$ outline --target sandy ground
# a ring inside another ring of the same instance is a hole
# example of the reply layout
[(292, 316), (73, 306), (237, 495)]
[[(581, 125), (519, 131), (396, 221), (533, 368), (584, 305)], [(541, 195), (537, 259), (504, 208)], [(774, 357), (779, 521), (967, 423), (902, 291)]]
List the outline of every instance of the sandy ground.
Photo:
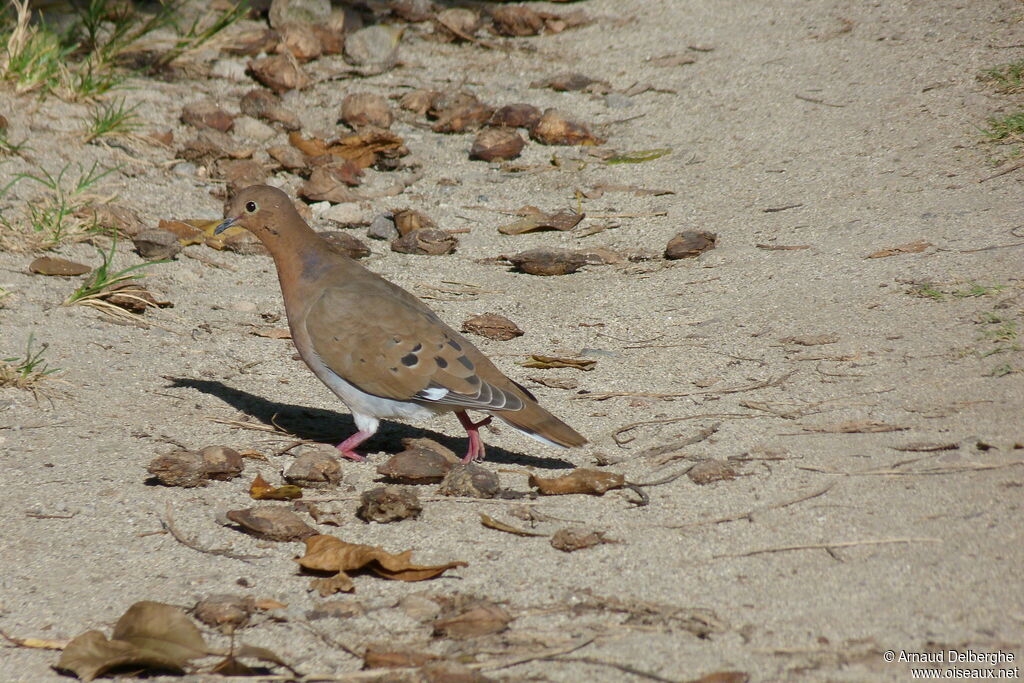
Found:
[[(548, 450), (505, 429), (485, 434), (489, 467), (509, 490), (527, 492), (527, 472), (552, 475), (600, 460), (635, 483), (658, 480), (706, 458), (730, 459), (741, 477), (701, 486), (686, 477), (646, 489), (651, 503), (638, 508), (624, 495), (542, 497), (524, 503), (555, 520), (534, 527), (547, 534), (576, 519), (619, 541), (566, 555), (543, 538), (520, 538), (480, 526), (479, 512), (522, 527), (514, 502), (428, 499), (421, 518), (382, 526), (355, 519), (355, 495), (375, 485), (376, 470), (407, 436), (427, 435), (462, 451), (462, 431), (450, 416), (425, 425), (387, 425), (370, 445), (370, 463), (344, 463), (341, 528), (320, 527), (349, 541), (413, 551), (416, 561), (470, 563), (429, 583), (399, 583), (359, 574), (354, 595), (331, 598), (363, 607), (361, 616), (324, 616), (293, 560), (302, 546), (258, 540), (216, 522), (220, 513), (253, 505), (246, 488), (255, 472), (276, 483), (291, 454), (248, 461), (244, 478), (192, 490), (147, 485), (147, 463), (169, 449), (220, 444), (274, 454), (290, 439), (212, 420), (277, 421), (303, 438), (344, 437), (353, 426), (343, 406), (293, 357), (290, 342), (253, 336), (250, 328), (283, 311), (271, 260), (189, 247), (233, 268), (227, 271), (185, 257), (151, 268), (146, 283), (175, 302), (159, 329), (118, 325), (89, 308), (58, 306), (76, 282), (26, 274), (31, 254), (0, 252), (0, 286), (12, 292), (0, 310), (0, 356), (18, 355), (32, 332), (64, 380), (50, 399), (13, 389), (0, 390), (0, 628), (11, 636), (62, 639), (109, 626), (136, 600), (188, 605), (210, 594), (232, 593), (287, 603), (274, 619), (261, 614), (239, 639), (274, 650), (304, 673), (340, 678), (362, 666), (352, 652), (382, 641), (476, 663), (590, 643), (570, 654), (482, 672), (504, 680), (689, 680), (717, 671), (745, 671), (752, 680), (909, 680), (908, 665), (883, 661), (883, 652), (997, 651), (1023, 656), (1024, 353), (993, 354), (991, 315), (1022, 325), (1021, 248), (978, 249), (1020, 242), (1010, 231), (1024, 222), (1019, 171), (982, 183), (999, 151), (980, 142), (977, 126), (1013, 103), (976, 80), (979, 70), (1019, 57), (1021, 5), (1011, 0), (919, 3), (588, 0), (575, 6), (600, 19), (591, 26), (520, 42), (537, 48), (507, 53), (405, 37), (400, 68), (360, 81), (327, 81), (285, 98), (309, 128), (328, 128), (349, 88), (391, 95), (415, 87), (467, 87), (487, 102), (557, 106), (594, 125), (618, 151), (671, 147), (672, 154), (647, 163), (606, 166), (581, 150), (528, 145), (522, 162), (544, 165), (555, 152), (566, 162), (558, 170), (512, 174), (465, 158), (472, 135), (442, 136), (399, 122), (394, 127), (423, 164), (424, 176), (402, 196), (368, 203), (369, 214), (400, 206), (419, 208), (445, 228), (469, 228), (454, 256), (397, 255), (376, 241), (366, 265), (422, 296), (452, 325), (482, 311), (502, 312), (527, 332), (513, 342), (475, 340), (501, 367), (592, 440), (578, 451)], [(15, 138), (30, 136), (34, 161), (55, 173), (66, 159), (126, 165), (102, 187), (153, 224), (160, 218), (218, 218), (222, 204), (209, 181), (168, 172), (169, 151), (79, 144), (73, 135), (84, 107), (3, 92), (0, 102)], [(719, 247), (695, 260), (589, 267), (573, 275), (542, 279), (482, 260), (536, 246), (640, 248), (657, 253), (683, 228), (717, 232)], [(417, 594), (470, 595), (501, 603), (515, 617), (505, 633), (466, 641), (442, 640), (398, 602)], [(506, 211), (530, 203), (547, 210), (577, 207), (575, 191), (601, 183), (673, 190), (663, 197), (614, 192), (581, 202), (587, 214), (630, 214), (590, 238), (549, 232), (512, 237), (496, 233)], [(250, 82), (144, 83), (126, 93), (150, 129), (188, 133), (177, 120), (181, 102), (215, 93), (232, 112)], [(531, 80), (576, 69), (623, 90), (640, 81), (660, 88), (625, 99), (528, 88)], [(1, 646), (0, 677), (4, 681), (57, 681), (55, 652)], [(576, 354), (587, 348), (594, 370), (529, 370), (518, 365), (527, 353)], [(198, 545), (260, 556), (247, 562), (198, 552), (160, 532), (168, 509), (181, 532)], [(917, 240), (932, 244), (924, 251), (870, 260), (867, 254)], [(476, 296), (444, 296), (435, 288), (451, 281), (479, 286)], [(689, 53), (694, 64), (657, 68), (647, 59)], [(58, 252), (94, 264), (94, 248), (79, 243)], [(531, 377), (575, 379), (575, 391), (540, 386)], [(28, 162), (13, 158), (3, 173), (27, 170)], [(119, 265), (140, 260), (122, 243)], [(640, 394), (593, 401), (600, 391)], [(21, 184), (7, 200), (9, 209), (23, 200)], [(619, 440), (612, 433), (645, 420)]]

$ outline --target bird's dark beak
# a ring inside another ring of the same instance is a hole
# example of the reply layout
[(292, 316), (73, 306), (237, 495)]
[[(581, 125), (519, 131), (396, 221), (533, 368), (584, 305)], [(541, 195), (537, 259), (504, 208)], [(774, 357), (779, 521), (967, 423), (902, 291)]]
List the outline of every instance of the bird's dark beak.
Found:
[(240, 218), (240, 216), (236, 216), (234, 217), (230, 217), (226, 219), (216, 227), (214, 231), (214, 235), (218, 235), (234, 225)]

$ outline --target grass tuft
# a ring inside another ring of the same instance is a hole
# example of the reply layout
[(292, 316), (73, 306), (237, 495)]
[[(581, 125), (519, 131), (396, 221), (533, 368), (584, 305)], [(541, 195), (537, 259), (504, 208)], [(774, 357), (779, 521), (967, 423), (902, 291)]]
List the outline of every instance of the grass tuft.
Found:
[(11, 387), (36, 392), (39, 383), (56, 373), (60, 372), (60, 368), (50, 368), (48, 364), (43, 357), (48, 348), (48, 344), (43, 344), (33, 352), (34, 334), (29, 334), (24, 357), (17, 356), (0, 359), (0, 387)]
[(139, 105), (127, 106), (124, 98), (112, 100), (104, 104), (95, 105), (90, 111), (86, 119), (85, 142), (87, 144), (101, 137), (112, 135), (123, 135), (131, 132), (139, 127), (140, 123), (135, 110)]
[(1014, 62), (1000, 65), (982, 72), (979, 77), (983, 81), (992, 85), (997, 91), (1005, 93), (1016, 93), (1024, 91), (1024, 59)]
[[(17, 93), (37, 91), (42, 95), (53, 93), (64, 99), (77, 100), (101, 95), (120, 85), (126, 76), (123, 67), (131, 52), (139, 52), (142, 41), (153, 38), (152, 44), (164, 45), (153, 65), (163, 66), (201, 45), (243, 17), (249, 9), (244, 1), (220, 12), (208, 11), (195, 18), (187, 28), (181, 28), (186, 0), (160, 0), (153, 12), (145, 13), (136, 9), (133, 3), (122, 0), (81, 0), (71, 3), (76, 13), (72, 25), (60, 32), (48, 25), (42, 11), (40, 20), (33, 22), (33, 11), (29, 0), (9, 0), (13, 11), (13, 22), (7, 9), (0, 10), (0, 41), (5, 48), (0, 56), (0, 78), (14, 83)], [(156, 34), (162, 31), (172, 32), (173, 37), (156, 40)]]
[[(101, 264), (91, 272), (81, 286), (76, 289), (65, 301), (63, 305), (88, 305), (108, 311), (112, 308), (124, 313), (124, 310), (103, 300), (111, 287), (118, 284), (143, 278), (145, 274), (138, 271), (151, 265), (168, 262), (164, 260), (147, 262), (133, 265), (116, 271), (112, 270), (112, 264), (117, 242), (115, 237), (108, 252), (98, 249), (102, 260)], [(149, 301), (135, 295), (131, 290), (122, 289), (117, 292), (123, 296), (134, 297), (146, 305), (150, 305)]]
[(44, 169), (39, 174), (23, 173), (17, 174), (0, 192), (0, 197), (17, 182), (30, 181), (42, 186), (43, 196), (35, 201), (25, 202), (23, 220), (12, 223), (6, 216), (0, 216), (0, 246), (13, 251), (29, 251), (39, 249), (51, 249), (70, 239), (77, 239), (93, 233), (96, 229), (95, 223), (78, 217), (82, 209), (97, 197), (95, 190), (98, 183), (119, 167), (103, 168), (96, 161), (87, 170), (77, 164), (78, 175), (74, 178), (71, 173), (72, 163), (67, 163), (55, 176)]
[(996, 141), (1020, 141), (1024, 140), (1024, 111), (1003, 117), (991, 117), (988, 121), (988, 128), (982, 130), (982, 133), (991, 140)]

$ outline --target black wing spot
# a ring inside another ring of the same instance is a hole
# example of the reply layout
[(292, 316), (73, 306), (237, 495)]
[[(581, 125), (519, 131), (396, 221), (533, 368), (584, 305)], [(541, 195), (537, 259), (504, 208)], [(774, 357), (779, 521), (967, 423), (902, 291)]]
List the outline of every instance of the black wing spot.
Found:
[(398, 373), (398, 368), (396, 367), (392, 367), (391, 366), (390, 371), (396, 374)]
[(448, 341), (447, 339), (447, 344), (457, 351), (461, 351), (462, 349), (461, 345), (456, 341), (454, 340), (449, 339)]
[(480, 380), (475, 374), (470, 376), (465, 379), (467, 383), (473, 386), (476, 386), (480, 384)]
[(470, 370), (474, 370), (474, 365), (467, 357), (463, 355), (458, 357), (458, 362), (463, 365), (466, 369)]
[(416, 353), (422, 350), (422, 348), (423, 348), (421, 343), (417, 343), (411, 350), (412, 353)]
[(413, 353), (409, 353), (401, 358), (401, 363), (408, 367), (414, 367), (418, 362), (417, 356)]
[(434, 360), (439, 368), (443, 369), (448, 367), (448, 363), (442, 356), (437, 356)]

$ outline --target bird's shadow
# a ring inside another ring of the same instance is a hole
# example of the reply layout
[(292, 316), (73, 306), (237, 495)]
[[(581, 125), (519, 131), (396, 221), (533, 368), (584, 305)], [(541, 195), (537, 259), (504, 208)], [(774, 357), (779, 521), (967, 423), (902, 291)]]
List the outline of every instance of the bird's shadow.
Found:
[[(190, 388), (218, 398), (234, 408), (264, 424), (281, 428), (301, 439), (334, 445), (357, 430), (351, 415), (319, 409), (270, 401), (261, 397), (229, 386), (219, 381), (180, 377), (164, 376), (170, 383), (167, 388)], [(424, 428), (388, 421), (382, 421), (380, 431), (367, 442), (368, 447), (359, 450), (371, 453), (381, 450), (391, 454), (402, 450), (401, 439), (411, 437), (429, 437), (460, 454), (466, 449), (466, 439), (447, 436)], [(525, 455), (494, 446), (487, 446), (486, 459), (497, 463), (551, 469), (562, 469), (574, 467), (572, 463), (561, 458)]]

